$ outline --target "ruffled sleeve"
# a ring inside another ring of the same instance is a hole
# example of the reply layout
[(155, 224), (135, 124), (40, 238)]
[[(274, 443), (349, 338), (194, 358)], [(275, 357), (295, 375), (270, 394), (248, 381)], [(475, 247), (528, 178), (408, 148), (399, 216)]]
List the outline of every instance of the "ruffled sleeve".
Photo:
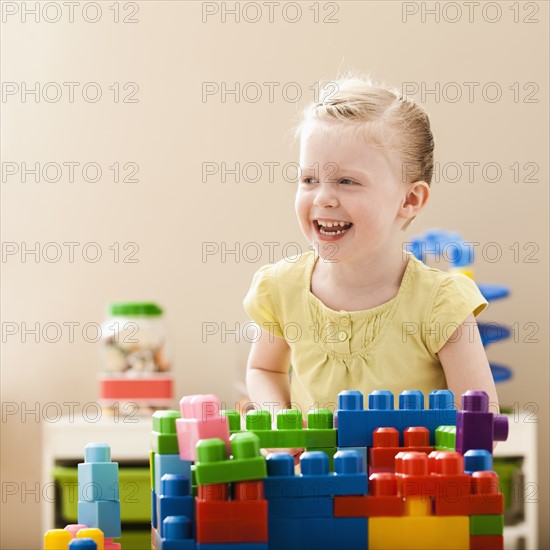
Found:
[(283, 337), (283, 333), (281, 327), (281, 321), (277, 316), (274, 297), (272, 293), (272, 279), (271, 275), (274, 264), (269, 264), (262, 267), (254, 274), (252, 283), (243, 301), (244, 308), (249, 317), (263, 329), (279, 337)]
[[(453, 335), (456, 330), (472, 312), (477, 317), (489, 305), (472, 279), (462, 274), (447, 274), (440, 284), (435, 297), (431, 311), (428, 316), (426, 335), (426, 342), (432, 354), (436, 354)], [(468, 337), (470, 328), (464, 336)]]

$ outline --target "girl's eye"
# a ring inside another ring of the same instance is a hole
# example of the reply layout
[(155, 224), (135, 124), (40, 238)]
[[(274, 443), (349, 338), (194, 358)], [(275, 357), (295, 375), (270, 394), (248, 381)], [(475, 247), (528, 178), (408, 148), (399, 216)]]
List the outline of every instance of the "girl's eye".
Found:
[(309, 178), (302, 178), (302, 183), (307, 184), (311, 183), (310, 179), (311, 180), (313, 180), (315, 179), (311, 177)]
[(348, 178), (344, 178), (340, 180), (341, 182), (341, 183), (346, 182), (348, 182), (344, 184), (348, 185), (352, 185), (356, 182)]

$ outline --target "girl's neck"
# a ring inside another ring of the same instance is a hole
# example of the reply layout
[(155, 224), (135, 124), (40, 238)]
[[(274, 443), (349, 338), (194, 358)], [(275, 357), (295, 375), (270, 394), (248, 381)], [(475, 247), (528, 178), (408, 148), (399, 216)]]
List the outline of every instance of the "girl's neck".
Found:
[(319, 258), (316, 263), (311, 282), (311, 291), (329, 307), (336, 310), (341, 309), (348, 311), (370, 309), (391, 300), (398, 293), (407, 265), (408, 255), (404, 250), (398, 249), (391, 253), (387, 250), (381, 253), (379, 257), (355, 262), (329, 262)]

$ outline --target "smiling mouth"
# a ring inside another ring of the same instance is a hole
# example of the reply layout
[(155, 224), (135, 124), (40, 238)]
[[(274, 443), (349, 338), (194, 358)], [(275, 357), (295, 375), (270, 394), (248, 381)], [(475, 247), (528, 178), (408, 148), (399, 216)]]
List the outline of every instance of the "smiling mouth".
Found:
[(349, 222), (340, 222), (345, 224), (343, 226), (339, 223), (332, 223), (330, 228), (327, 224), (321, 225), (316, 219), (313, 222), (317, 230), (323, 235), (331, 236), (338, 235), (342, 234), (346, 232), (351, 228), (353, 224)]

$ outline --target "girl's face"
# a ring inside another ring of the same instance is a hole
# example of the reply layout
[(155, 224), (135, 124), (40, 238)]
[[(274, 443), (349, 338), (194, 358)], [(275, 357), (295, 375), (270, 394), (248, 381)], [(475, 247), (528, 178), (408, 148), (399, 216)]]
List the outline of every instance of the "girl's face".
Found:
[(311, 120), (305, 126), (301, 136), (300, 165), (301, 172), (295, 203), (296, 211), (301, 229), (307, 239), (318, 251), (320, 256), (328, 261), (349, 261), (380, 257), (399, 235), (404, 219), (399, 213), (399, 208), (403, 203), (406, 193), (406, 186), (381, 151), (353, 137), (353, 133), (342, 130), (330, 133), (326, 132), (326, 123)]

